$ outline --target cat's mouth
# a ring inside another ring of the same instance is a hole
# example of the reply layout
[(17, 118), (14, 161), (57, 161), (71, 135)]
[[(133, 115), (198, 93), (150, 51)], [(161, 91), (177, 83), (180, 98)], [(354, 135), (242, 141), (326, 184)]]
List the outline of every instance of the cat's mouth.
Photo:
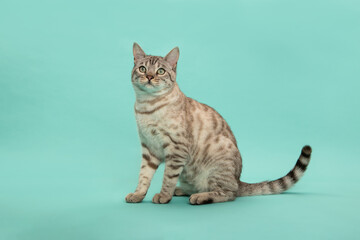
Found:
[(148, 80), (145, 84), (146, 87), (155, 87), (155, 86), (151, 80)]

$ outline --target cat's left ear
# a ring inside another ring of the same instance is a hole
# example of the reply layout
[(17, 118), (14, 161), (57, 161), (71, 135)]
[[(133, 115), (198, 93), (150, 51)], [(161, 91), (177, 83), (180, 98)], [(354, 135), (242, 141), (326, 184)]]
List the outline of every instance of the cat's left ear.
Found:
[(179, 49), (180, 48), (176, 47), (170, 51), (165, 57), (164, 59), (174, 68), (176, 67), (177, 62), (179, 58)]

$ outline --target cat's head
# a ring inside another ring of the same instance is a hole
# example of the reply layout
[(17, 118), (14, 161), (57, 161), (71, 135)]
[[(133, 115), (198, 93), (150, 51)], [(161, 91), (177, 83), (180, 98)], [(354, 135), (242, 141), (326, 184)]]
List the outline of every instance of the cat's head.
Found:
[(169, 90), (174, 86), (176, 79), (176, 69), (177, 63), (179, 56), (179, 49), (180, 48), (176, 47), (169, 52), (165, 57), (146, 55), (145, 53), (137, 43), (134, 43), (133, 47), (134, 63), (134, 67), (132, 71), (132, 82), (136, 91), (141, 91), (145, 93), (154, 94), (160, 94), (165, 92)]

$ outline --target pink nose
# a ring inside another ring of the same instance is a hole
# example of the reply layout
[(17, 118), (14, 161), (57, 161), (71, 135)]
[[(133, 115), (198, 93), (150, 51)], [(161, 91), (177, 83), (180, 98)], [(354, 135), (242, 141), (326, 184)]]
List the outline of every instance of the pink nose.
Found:
[(147, 75), (146, 77), (149, 81), (153, 79), (154, 77), (150, 75)]

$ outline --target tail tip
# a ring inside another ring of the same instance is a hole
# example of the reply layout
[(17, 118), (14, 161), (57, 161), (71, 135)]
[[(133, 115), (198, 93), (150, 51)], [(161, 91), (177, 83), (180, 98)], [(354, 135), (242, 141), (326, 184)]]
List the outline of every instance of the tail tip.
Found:
[(307, 158), (309, 158), (312, 152), (312, 148), (308, 145), (304, 146), (302, 149), (302, 153), (300, 154)]

